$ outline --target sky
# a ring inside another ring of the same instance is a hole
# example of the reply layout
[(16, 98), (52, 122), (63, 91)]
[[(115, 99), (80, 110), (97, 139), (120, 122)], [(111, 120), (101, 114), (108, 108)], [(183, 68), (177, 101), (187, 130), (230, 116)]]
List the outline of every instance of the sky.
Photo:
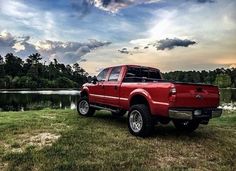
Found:
[(105, 67), (123, 64), (135, 64), (155, 67), (164, 72), (179, 70), (211, 70), (220, 67), (229, 67), (236, 66), (236, 0), (49, 0), (0, 0), (0, 54), (4, 57), (6, 53), (11, 52), (25, 60), (30, 54), (38, 52), (42, 55), (44, 61), (48, 62), (56, 59), (60, 62), (67, 64), (71, 64), (77, 62), (91, 75), (95, 74)]

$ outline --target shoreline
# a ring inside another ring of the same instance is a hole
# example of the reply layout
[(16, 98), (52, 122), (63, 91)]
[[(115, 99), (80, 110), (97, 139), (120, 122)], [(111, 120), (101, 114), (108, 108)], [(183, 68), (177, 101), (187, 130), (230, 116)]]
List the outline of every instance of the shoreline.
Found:
[(80, 90), (80, 88), (38, 88), (34, 89), (26, 88), (16, 88), (14, 89), (0, 89), (0, 93), (2, 91), (52, 91), (67, 90)]

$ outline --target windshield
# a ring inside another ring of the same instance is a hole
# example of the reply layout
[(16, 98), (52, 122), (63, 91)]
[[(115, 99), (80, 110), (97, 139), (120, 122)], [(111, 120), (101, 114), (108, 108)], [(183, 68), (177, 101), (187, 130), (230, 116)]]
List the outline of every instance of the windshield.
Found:
[(162, 78), (160, 73), (159, 70), (145, 67), (129, 67), (128, 66), (127, 71), (124, 81), (127, 82), (138, 82), (142, 81), (140, 82), (154, 81), (161, 80)]

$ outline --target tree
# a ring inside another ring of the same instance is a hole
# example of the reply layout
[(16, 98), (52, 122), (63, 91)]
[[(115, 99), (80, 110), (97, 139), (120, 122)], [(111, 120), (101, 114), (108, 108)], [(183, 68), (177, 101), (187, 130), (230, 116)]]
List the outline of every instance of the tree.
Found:
[(76, 87), (76, 83), (69, 79), (65, 77), (60, 77), (56, 79), (56, 85), (61, 88), (65, 88)]
[(11, 75), (12, 77), (19, 76), (20, 76), (22, 72), (22, 68), (23, 62), (21, 58), (15, 56), (11, 53), (8, 53), (5, 57), (5, 71), (7, 75)]
[(0, 55), (0, 78), (4, 78), (5, 74), (4, 63), (3, 57)]
[(222, 88), (226, 88), (231, 86), (231, 79), (229, 75), (227, 74), (219, 74), (216, 76), (215, 83), (216, 85)]
[(37, 80), (39, 76), (39, 66), (43, 65), (41, 64), (39, 65), (41, 59), (42, 59), (40, 54), (38, 53), (34, 53), (36, 54), (31, 54), (27, 59), (27, 61), (26, 59), (29, 68), (28, 71), (28, 75), (32, 77), (35, 80)]
[(31, 54), (26, 60), (28, 64), (35, 65), (39, 64), (40, 60), (42, 59), (40, 54), (38, 53), (34, 53), (36, 54)]

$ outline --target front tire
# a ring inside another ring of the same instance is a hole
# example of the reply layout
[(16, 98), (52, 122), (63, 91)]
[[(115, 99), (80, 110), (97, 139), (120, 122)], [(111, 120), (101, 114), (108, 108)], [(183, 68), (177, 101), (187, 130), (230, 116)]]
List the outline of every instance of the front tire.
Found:
[(128, 127), (131, 134), (136, 136), (145, 137), (149, 136), (152, 132), (154, 129), (154, 122), (152, 117), (151, 116), (149, 109), (146, 105), (142, 104), (137, 104), (139, 105), (133, 105), (130, 110), (128, 116)]
[(94, 112), (95, 114), (95, 109), (90, 107), (89, 101), (87, 97), (83, 97), (81, 98), (80, 98), (77, 104), (77, 110), (79, 114), (79, 115), (84, 116), (88, 116), (86, 117), (93, 116)]
[(196, 130), (198, 127), (200, 123), (199, 121), (195, 120), (184, 121), (182, 120), (173, 120), (173, 122), (176, 128), (177, 129), (181, 131), (187, 132), (190, 133)]

